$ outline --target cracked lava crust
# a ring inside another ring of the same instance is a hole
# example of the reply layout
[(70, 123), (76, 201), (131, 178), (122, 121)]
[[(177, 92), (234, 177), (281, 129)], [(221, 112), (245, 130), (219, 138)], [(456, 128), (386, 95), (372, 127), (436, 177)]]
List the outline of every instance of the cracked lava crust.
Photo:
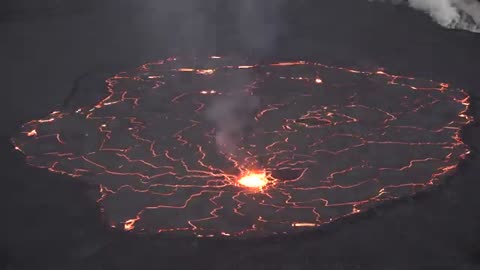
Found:
[[(250, 237), (295, 232), (362, 211), (382, 201), (409, 195), (439, 183), (448, 174), (452, 173), (458, 164), (470, 151), (459, 137), (460, 129), (473, 120), (466, 114), (470, 100), (465, 91), (451, 87), (447, 84), (388, 74), (382, 71), (361, 71), (301, 61), (266, 64), (254, 64), (215, 56), (204, 59), (186, 60), (174, 58), (146, 64), (132, 71), (120, 73), (106, 81), (108, 93), (98, 103), (71, 111), (55, 111), (43, 118), (26, 123), (12, 140), (17, 150), (23, 152), (29, 165), (72, 176), (100, 186), (99, 202), (111, 226), (137, 232), (156, 232), (177, 235)], [(250, 78), (241, 89), (260, 98), (260, 103), (250, 126), (240, 140), (238, 152), (242, 152), (242, 158), (220, 152), (215, 143), (215, 125), (206, 120), (205, 112), (213, 99), (229, 93), (228, 86), (237, 78)]]

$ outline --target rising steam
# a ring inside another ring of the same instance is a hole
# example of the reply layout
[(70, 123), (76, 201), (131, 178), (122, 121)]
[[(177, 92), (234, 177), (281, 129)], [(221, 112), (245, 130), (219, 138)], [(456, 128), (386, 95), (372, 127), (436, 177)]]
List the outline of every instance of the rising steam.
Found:
[(216, 127), (215, 132), (215, 137), (217, 146), (221, 152), (230, 156), (235, 156), (238, 158), (242, 158), (239, 150), (240, 146), (240, 142), (246, 131), (253, 121), (254, 121), (253, 114), (259, 105), (259, 98), (246, 92), (236, 89), (227, 94), (219, 96), (211, 103), (206, 112), (207, 118), (214, 123)]
[(389, 2), (398, 3), (403, 3), (407, 2), (409, 6), (416, 9), (427, 13), (438, 23), (446, 28), (466, 30), (473, 32), (480, 33), (480, 2), (477, 0), (392, 0)]
[[(206, 113), (206, 117), (215, 124), (215, 137), (217, 146), (220, 151), (227, 155), (233, 156), (239, 159), (245, 158), (240, 151), (241, 147), (240, 143), (242, 138), (254, 122), (254, 113), (259, 106), (260, 101), (258, 97), (254, 96), (248, 91), (244, 91), (246, 85), (252, 78), (247, 77), (239, 78), (236, 82), (231, 82), (225, 87), (231, 90), (216, 98), (208, 107)], [(251, 0), (243, 0), (241, 1), (231, 1), (230, 11), (232, 20), (235, 22), (236, 29), (234, 29), (240, 38), (243, 46), (249, 50), (253, 50), (257, 52), (265, 52), (272, 49), (278, 36), (282, 28), (281, 12), (287, 0), (267, 0), (263, 1)]]

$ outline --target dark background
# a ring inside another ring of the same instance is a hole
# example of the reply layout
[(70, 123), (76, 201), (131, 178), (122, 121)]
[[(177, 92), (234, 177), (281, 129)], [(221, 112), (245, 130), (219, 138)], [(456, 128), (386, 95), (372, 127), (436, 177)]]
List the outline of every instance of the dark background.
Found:
[(235, 17), (236, 3), (241, 1), (144, 0), (94, 1), (7, 0), (0, 3), (0, 94), (0, 159), (2, 168), (0, 194), (2, 209), (0, 252), (1, 268), (14, 269), (340, 269), (480, 269), (480, 200), (477, 195), (480, 187), (478, 150), (480, 130), (476, 123), (463, 131), (463, 138), (472, 148), (473, 152), (447, 184), (410, 198), (388, 203), (363, 214), (324, 226), (318, 231), (285, 237), (243, 241), (184, 239), (163, 239), (158, 236), (140, 236), (112, 231), (104, 226), (99, 209), (91, 198), (98, 189), (75, 180), (24, 165), (23, 157), (14, 152), (8, 141), (20, 124), (31, 119), (41, 117), (55, 109), (95, 100), (105, 78), (123, 69), (134, 67), (146, 61), (173, 55), (240, 55), (263, 61), (271, 59), (305, 59), (329, 64), (370, 69), (382, 67), (392, 73), (450, 82), (457, 87), (464, 88), (472, 95), (472, 114), (476, 115), (480, 98), (480, 34), (442, 29), (426, 15), (405, 7), (358, 0), (335, 0), (259, 1), (268, 14), (275, 7), (271, 30), (256, 31), (255, 27), (239, 27), (239, 22), (249, 19)]

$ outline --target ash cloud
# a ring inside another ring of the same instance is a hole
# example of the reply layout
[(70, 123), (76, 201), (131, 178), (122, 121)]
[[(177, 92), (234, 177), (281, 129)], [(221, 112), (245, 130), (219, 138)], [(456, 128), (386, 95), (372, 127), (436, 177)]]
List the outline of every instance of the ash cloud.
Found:
[(429, 14), (433, 20), (444, 27), (452, 29), (457, 29), (480, 33), (480, 2), (477, 0), (390, 0), (393, 4), (405, 3), (413, 8)]

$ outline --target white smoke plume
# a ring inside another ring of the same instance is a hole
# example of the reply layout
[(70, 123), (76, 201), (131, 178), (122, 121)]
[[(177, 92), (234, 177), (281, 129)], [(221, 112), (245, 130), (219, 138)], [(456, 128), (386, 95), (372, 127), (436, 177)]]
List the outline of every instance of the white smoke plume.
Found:
[(446, 28), (457, 29), (480, 33), (480, 0), (391, 0), (394, 4), (402, 3), (406, 3), (411, 7), (429, 14), (436, 22)]

